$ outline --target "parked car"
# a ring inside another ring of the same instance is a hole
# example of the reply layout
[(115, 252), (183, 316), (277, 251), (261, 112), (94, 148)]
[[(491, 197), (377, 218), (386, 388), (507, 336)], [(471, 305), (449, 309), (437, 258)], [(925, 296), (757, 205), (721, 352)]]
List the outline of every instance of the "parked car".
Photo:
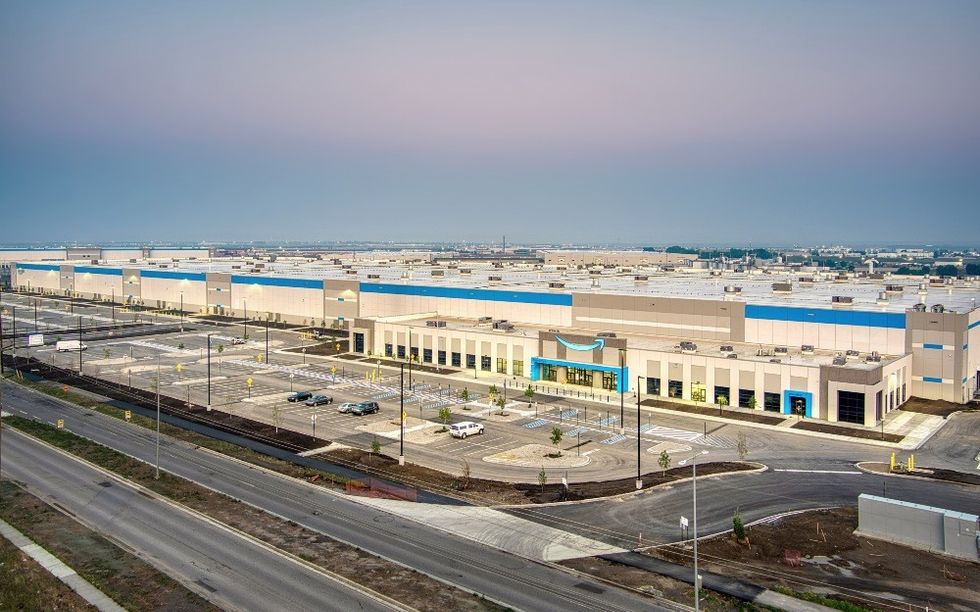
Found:
[(313, 395), (312, 397), (305, 401), (305, 405), (310, 406), (317, 406), (326, 404), (330, 404), (333, 402), (333, 398), (329, 396), (323, 395), (317, 394), (319, 395)]
[(350, 411), (351, 414), (357, 416), (362, 416), (368, 414), (380, 412), (380, 407), (378, 403), (373, 401), (369, 401), (356, 404)]
[(83, 351), (88, 348), (88, 346), (77, 340), (56, 341), (56, 352)]
[(312, 393), (308, 391), (298, 391), (290, 394), (287, 398), (287, 402), (298, 402), (305, 401), (313, 397)]
[(484, 425), (468, 421), (454, 424), (449, 427), (450, 435), (453, 437), (465, 439), (469, 435), (484, 434)]
[(359, 404), (351, 402), (345, 402), (340, 404), (337, 409), (339, 413), (349, 413)]
[(231, 344), (234, 345), (242, 345), (246, 344), (246, 340), (240, 337), (236, 337), (231, 340)]

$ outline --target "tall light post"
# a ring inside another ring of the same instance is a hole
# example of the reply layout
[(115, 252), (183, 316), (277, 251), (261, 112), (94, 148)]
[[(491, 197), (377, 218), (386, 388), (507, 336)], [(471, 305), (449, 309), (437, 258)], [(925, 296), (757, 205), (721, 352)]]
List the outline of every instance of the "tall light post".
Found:
[(409, 364), (409, 388), (412, 389), (412, 348), (411, 327), (407, 327), (408, 339), (408, 351), (407, 356)]
[(33, 306), (34, 312), (34, 331), (36, 334), (38, 330), (37, 319), (37, 301), (35, 298)]
[(399, 465), (404, 466), (404, 383), (404, 362), (400, 366), (400, 412), (399, 416), (400, 428), (400, 442)]
[(621, 408), (620, 421), (621, 425), (620, 430), (620, 435), (625, 434), (624, 406), (625, 386), (627, 382), (625, 379), (625, 364), (626, 356), (625, 349), (621, 348), (619, 351), (620, 373), (617, 382), (617, 386), (619, 387)]
[(111, 309), (112, 323), (114, 328), (116, 323), (115, 316), (115, 306), (114, 291), (114, 287), (111, 290)]
[(156, 431), (155, 454), (155, 479), (159, 480), (160, 474), (159, 466), (160, 464), (160, 443), (160, 415), (161, 411), (160, 406), (160, 356), (158, 353), (157, 360), (156, 397)]
[(269, 362), (269, 322), (267, 319), (266, 323), (265, 336), (265, 363), (268, 364)]
[(0, 375), (3, 375), (4, 371), (3, 358), (3, 351), (4, 345), (3, 334), (3, 330), (2, 303), (2, 291), (0, 291)]
[(636, 482), (636, 489), (638, 490), (642, 488), (641, 468), (641, 432), (640, 428), (641, 416), (641, 392), (640, 381), (645, 377), (638, 375), (637, 380), (636, 396), (637, 398), (637, 410), (636, 414), (637, 422), (636, 429), (637, 445), (636, 449), (637, 457), (636, 467), (637, 471)]
[(207, 343), (207, 409), (210, 410), (211, 404), (211, 339), (212, 333), (208, 333), (206, 337)]
[(79, 360), (79, 377), (83, 376), (82, 375), (83, 362), (82, 359), (82, 319), (80, 315), (78, 318), (78, 340), (79, 344), (78, 348)]
[(697, 504), (696, 469), (698, 454), (703, 455), (708, 453), (707, 449), (695, 454), (694, 452), (692, 466), (693, 513), (693, 554), (695, 611), (699, 612), (700, 608), (700, 593), (701, 577), (698, 570), (698, 541), (697, 518)]
[(180, 332), (184, 332), (183, 323), (183, 315), (184, 311), (183, 300), (183, 291), (180, 291), (180, 301), (179, 324)]
[(244, 319), (244, 333), (243, 337), (246, 341), (248, 338), (247, 325), (248, 321), (247, 308), (247, 300), (243, 299)]

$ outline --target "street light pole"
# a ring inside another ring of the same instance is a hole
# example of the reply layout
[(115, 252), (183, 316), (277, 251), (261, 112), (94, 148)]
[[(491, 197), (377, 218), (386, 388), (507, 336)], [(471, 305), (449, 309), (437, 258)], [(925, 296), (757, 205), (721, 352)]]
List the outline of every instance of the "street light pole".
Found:
[(248, 319), (247, 312), (247, 300), (243, 299), (244, 319), (244, 333), (243, 337), (246, 341), (248, 339), (247, 326)]
[(38, 329), (37, 322), (37, 300), (35, 299), (33, 304), (34, 308), (34, 331), (36, 334)]
[(698, 545), (697, 508), (696, 467), (698, 454), (707, 454), (706, 450), (699, 453), (695, 453), (693, 457), (692, 471), (693, 509), (693, 554), (695, 611), (699, 612), (700, 608), (700, 589), (701, 579), (698, 569)]
[(2, 303), (2, 291), (0, 291), (0, 375), (3, 375), (4, 371), (3, 358), (3, 351), (4, 345), (3, 334), (3, 330)]
[(269, 323), (267, 319), (266, 323), (265, 336), (265, 363), (269, 364)]
[(79, 375), (81, 378), (82, 374), (83, 363), (82, 360), (82, 319), (80, 315), (78, 318), (78, 338), (79, 344), (78, 348), (79, 360)]
[(399, 415), (400, 429), (400, 442), (399, 465), (404, 466), (404, 386), (404, 363), (402, 363), (400, 367), (401, 370), (400, 375), (400, 411)]
[(211, 338), (212, 334), (210, 333), (206, 336), (207, 342), (207, 375), (208, 379), (207, 388), (207, 406), (210, 410), (211, 402)]
[(619, 387), (621, 403), (621, 410), (620, 421), (621, 425), (620, 430), (620, 435), (624, 435), (625, 431), (624, 400), (625, 392), (624, 385), (626, 384), (625, 375), (625, 349), (619, 349), (620, 367), (620, 374), (617, 382)]
[(641, 432), (640, 428), (641, 416), (641, 403), (640, 382), (643, 377), (638, 375), (637, 378), (637, 387), (636, 391), (637, 403), (637, 424), (636, 428), (637, 444), (636, 450), (637, 452), (637, 464), (636, 489), (638, 490), (642, 488), (641, 468)]
[(180, 331), (182, 332), (184, 331), (183, 324), (183, 314), (184, 310), (183, 301), (183, 292), (180, 292), (180, 306), (179, 321)]
[(407, 354), (409, 365), (409, 388), (412, 389), (412, 348), (411, 329), (412, 328), (408, 327), (408, 356)]
[(160, 426), (160, 358), (158, 354), (157, 359), (157, 369), (156, 392), (156, 415), (157, 419), (156, 426), (155, 463), (155, 479), (159, 479), (160, 475), (159, 466), (160, 462), (159, 458)]

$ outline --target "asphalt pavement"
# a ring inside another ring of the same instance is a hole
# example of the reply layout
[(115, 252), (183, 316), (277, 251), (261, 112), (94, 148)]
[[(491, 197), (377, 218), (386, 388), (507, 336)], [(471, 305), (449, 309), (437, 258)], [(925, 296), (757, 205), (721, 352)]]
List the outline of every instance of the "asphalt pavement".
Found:
[(226, 609), (333, 610), (384, 610), (397, 609), (369, 595), (353, 589), (318, 571), (192, 513), (180, 509), (70, 457), (9, 427), (3, 442), (5, 476), (25, 484), (32, 494), (71, 513), (77, 520), (140, 553), (144, 559), (217, 605)]
[[(655, 600), (546, 564), (526, 559), (363, 505), (341, 494), (260, 469), (256, 467), (164, 436), (161, 448), (161, 468), (316, 531), (506, 605), (520, 610), (638, 610), (665, 609)], [(147, 461), (154, 460), (154, 436), (151, 431), (44, 396), (8, 382), (3, 382), (5, 408), (10, 412), (51, 423), (65, 417), (67, 430)]]

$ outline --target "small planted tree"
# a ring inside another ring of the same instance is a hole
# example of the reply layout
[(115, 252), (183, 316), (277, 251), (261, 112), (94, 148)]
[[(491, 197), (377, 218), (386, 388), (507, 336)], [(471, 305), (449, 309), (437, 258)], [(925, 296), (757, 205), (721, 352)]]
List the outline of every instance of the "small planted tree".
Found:
[(496, 399), (494, 403), (500, 410), (499, 414), (502, 416), (506, 416), (504, 412), (504, 409), (506, 405), (505, 397), (501, 396)]
[(495, 385), (491, 385), (488, 391), (488, 395), (491, 402), (493, 402), (498, 394), (498, 389)]
[(451, 408), (448, 406), (441, 406), (438, 411), (438, 417), (443, 426), (441, 431), (446, 431), (446, 427), (451, 417)]
[(471, 467), (468, 461), (464, 458), (461, 463), (461, 475), (459, 480), (458, 489), (462, 491), (466, 490), (470, 484), (471, 474)]
[(380, 452), (381, 446), (376, 436), (375, 436), (372, 442), (371, 447), (371, 452), (374, 454), (379, 454)]
[(545, 470), (542, 466), (538, 474), (538, 481), (541, 488), (541, 492), (543, 495), (545, 485), (546, 485), (548, 479), (547, 474)]
[(562, 440), (563, 436), (563, 432), (560, 427), (556, 426), (551, 430), (550, 439), (552, 443), (556, 448), (556, 452), (555, 456), (561, 456), (561, 450), (559, 446)]
[(749, 408), (754, 409), (758, 408), (758, 404), (756, 399), (754, 395), (750, 398), (750, 399), (748, 403)]
[(180, 350), (184, 350), (185, 349), (185, 345), (183, 342), (179, 342), (177, 347), (179, 351)]
[(739, 457), (742, 462), (746, 459), (748, 451), (747, 437), (744, 431), (739, 431), (737, 435), (736, 448)]
[(467, 388), (465, 388), (460, 392), (460, 396), (459, 396), (461, 401), (465, 402), (469, 401), (470, 396)]
[(667, 450), (662, 450), (662, 451), (658, 459), (658, 464), (662, 470), (662, 476), (665, 476), (665, 472), (670, 466), (671, 458)]
[(273, 422), (275, 429), (276, 433), (278, 433), (279, 428), (281, 425), (283, 419), (280, 406), (274, 405), (272, 410), (272, 414)]
[(746, 532), (743, 520), (738, 510), (737, 509), (733, 516), (733, 531), (738, 541), (745, 541), (746, 537)]
[(108, 347), (104, 348), (103, 347), (102, 355), (103, 353), (103, 358), (107, 360), (111, 357), (111, 353), (110, 349)]
[(527, 388), (524, 391), (524, 395), (528, 400), (529, 407), (534, 395), (534, 390), (532, 385), (528, 384)]

